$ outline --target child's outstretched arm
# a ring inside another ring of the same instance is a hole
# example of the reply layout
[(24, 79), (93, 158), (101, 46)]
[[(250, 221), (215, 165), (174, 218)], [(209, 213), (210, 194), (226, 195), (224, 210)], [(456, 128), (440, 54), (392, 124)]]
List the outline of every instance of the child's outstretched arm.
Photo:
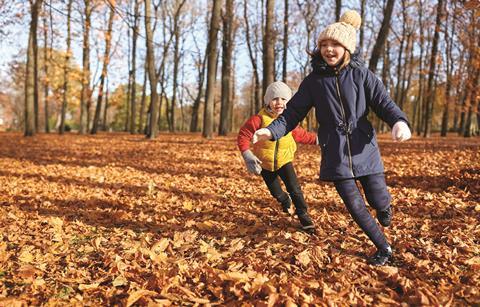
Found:
[(403, 141), (407, 140), (411, 137), (411, 133), (408, 120), (406, 115), (395, 103), (388, 94), (383, 84), (370, 70), (367, 70), (367, 75), (365, 79), (365, 93), (367, 101), (369, 105), (375, 113), (378, 116), (392, 128), (392, 138), (397, 141)]
[(317, 145), (318, 143), (318, 138), (316, 133), (310, 132), (309, 132), (301, 127), (302, 126), (297, 126), (296, 128), (292, 130), (292, 135), (295, 141), (298, 143), (306, 144), (311, 145)]
[(242, 154), (246, 167), (249, 172), (257, 175), (261, 173), (261, 161), (253, 153), (250, 149), (250, 143), (252, 140), (254, 133), (260, 128), (261, 124), (261, 119), (258, 115), (254, 115), (245, 122), (245, 124), (241, 127), (237, 137), (237, 145)]

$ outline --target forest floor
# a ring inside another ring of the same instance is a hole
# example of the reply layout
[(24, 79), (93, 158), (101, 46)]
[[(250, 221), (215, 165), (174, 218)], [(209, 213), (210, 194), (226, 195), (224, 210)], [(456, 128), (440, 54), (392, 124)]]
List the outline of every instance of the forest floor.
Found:
[(261, 178), (247, 173), (233, 135), (206, 140), (197, 134), (161, 134), (155, 141), (148, 141), (143, 136), (117, 133), (92, 136), (41, 134), (29, 139), (17, 133), (0, 133), (0, 305), (150, 305), (284, 305), (303, 304), (334, 305), (399, 305), (403, 303), (418, 305), (480, 305), (480, 138), (440, 137), (416, 138), (404, 143), (393, 143), (387, 135), (378, 136), (389, 188), (393, 198), (394, 216), (392, 226), (384, 230), (394, 249), (394, 262), (387, 266), (371, 267), (365, 259), (376, 250), (346, 211), (332, 184), (318, 181), (319, 147), (302, 145), (298, 148), (295, 165), (312, 217), (318, 228), (318, 235), (309, 235), (299, 230), (299, 220), (284, 213), (269, 194)]

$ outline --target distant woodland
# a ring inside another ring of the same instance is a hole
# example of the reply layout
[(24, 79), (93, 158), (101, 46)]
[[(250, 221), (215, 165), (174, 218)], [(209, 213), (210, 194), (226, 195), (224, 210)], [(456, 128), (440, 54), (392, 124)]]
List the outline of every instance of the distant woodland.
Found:
[[(144, 134), (155, 139), (159, 131), (180, 132), (201, 132), (205, 138), (236, 132), (247, 117), (261, 109), (264, 88), (273, 80), (283, 80), (295, 91), (301, 81), (310, 71), (309, 52), (315, 49), (316, 39), (325, 26), (337, 20), (344, 10), (353, 9), (359, 12), (363, 21), (356, 40), (365, 64), (381, 78), (395, 102), (408, 114), (413, 132), (426, 138), (436, 132), (443, 136), (452, 133), (467, 137), (479, 134), (480, 112), (480, 5), (478, 1), (432, 1), (388, 0), (358, 1), (264, 0), (260, 1), (240, 0), (185, 1), (181, 0), (44, 0), (15, 1), (0, 0), (0, 39), (14, 43), (9, 48), (17, 48), (4, 67), (0, 88), (0, 117), (3, 130), (21, 130), (28, 136), (38, 133), (63, 133), (73, 131), (83, 134), (94, 134), (100, 131), (121, 131)], [(302, 124), (309, 129), (315, 129), (315, 118), (310, 114)], [(373, 116), (376, 128), (381, 132), (389, 129)]]

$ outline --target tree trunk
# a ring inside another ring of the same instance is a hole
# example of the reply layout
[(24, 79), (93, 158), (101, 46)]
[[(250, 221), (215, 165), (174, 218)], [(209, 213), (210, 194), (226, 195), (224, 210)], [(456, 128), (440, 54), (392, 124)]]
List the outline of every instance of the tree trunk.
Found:
[(182, 0), (178, 5), (175, 12), (174, 16), (173, 35), (175, 39), (174, 50), (174, 61), (173, 84), (173, 91), (171, 104), (170, 109), (170, 132), (174, 132), (176, 129), (175, 124), (176, 126), (175, 119), (175, 110), (177, 97), (178, 77), (179, 73), (180, 51), (180, 36), (181, 32), (179, 24), (179, 19), (181, 14), (182, 8), (187, 0)]
[(145, 6), (145, 26), (146, 38), (147, 60), (148, 73), (150, 85), (151, 95), (151, 111), (148, 130), (147, 135), (148, 138), (153, 139), (157, 137), (158, 131), (158, 127), (157, 123), (158, 117), (158, 108), (157, 79), (157, 75), (155, 69), (155, 57), (153, 43), (153, 32), (151, 26), (150, 19), (152, 18), (151, 13), (151, 0), (144, 0)]
[[(234, 110), (234, 106), (236, 103), (236, 97), (235, 93), (236, 85), (237, 81), (234, 73), (232, 73), (231, 76), (231, 82), (230, 91), (229, 91), (231, 96), (230, 97), (231, 102), (229, 106), (230, 108), (229, 115), (230, 113), (230, 121), (229, 125), (231, 133), (235, 126), (234, 123), (235, 123)], [(237, 67), (237, 62), (235, 58), (234, 58), (232, 63), (233, 67), (232, 72), (235, 72)], [(234, 29), (234, 37), (236, 34), (236, 30), (238, 29)]]
[(221, 105), (220, 116), (219, 135), (227, 135), (231, 130), (232, 113), (231, 113), (233, 101), (231, 99), (231, 85), (232, 65), (233, 43), (233, 18), (234, 0), (226, 0), (225, 14), (223, 18), (223, 34), (222, 49), (223, 47), (222, 68), (221, 93)]
[(204, 114), (203, 131), (202, 135), (207, 138), (212, 138), (214, 129), (214, 96), (216, 73), (217, 47), (217, 35), (219, 28), (219, 24), (221, 12), (221, 0), (213, 0), (213, 8), (209, 33), (209, 37), (207, 51), (208, 56), (207, 69), (207, 84)]
[(406, 102), (411, 101), (406, 99), (409, 97), (409, 91), (413, 74), (414, 67), (413, 63), (414, 59), (413, 44), (414, 44), (413, 37), (413, 32), (409, 32), (407, 40), (407, 44), (406, 55), (408, 54), (410, 55), (408, 61), (405, 62), (404, 67), (403, 75), (406, 76), (407, 74), (407, 68), (408, 70), (408, 76), (406, 81), (404, 76), (404, 82), (402, 82), (401, 93), (399, 105), (401, 106), (402, 110), (406, 111), (407, 107), (405, 106)]
[(97, 102), (95, 112), (91, 134), (96, 134), (100, 124), (100, 120), (102, 105), (103, 94), (105, 81), (106, 76), (110, 58), (109, 56), (110, 54), (111, 40), (113, 23), (115, 11), (115, 3), (113, 0), (110, 4), (110, 12), (109, 16), (107, 32), (105, 35), (105, 48), (102, 71), (100, 78), (100, 82), (98, 92)]
[(288, 39), (289, 27), (289, 0), (285, 0), (284, 3), (284, 22), (283, 35), (284, 33), (283, 40), (283, 45), (282, 72), (282, 80), (285, 84), (287, 81), (287, 65), (288, 47), (288, 43), (289, 37)]
[[(160, 101), (159, 102), (159, 108), (158, 125), (160, 128), (162, 117), (162, 108), (164, 97), (166, 104), (165, 110), (167, 123), (170, 128), (171, 126), (168, 104), (168, 100), (166, 97), (166, 76), (165, 78), (166, 70), (166, 64), (168, 60), (169, 54), (169, 48), (172, 41), (174, 37), (174, 32), (170, 30), (170, 34), (168, 40), (167, 37), (166, 26), (162, 27), (163, 35), (163, 51), (162, 58), (159, 69), (157, 75), (160, 76), (160, 82), (159, 80), (161, 91), (159, 97)], [(165, 21), (167, 18), (167, 8), (162, 9), (162, 17)]]
[(468, 113), (466, 114), (465, 127), (463, 137), (470, 137), (477, 134), (478, 130), (478, 127), (474, 127), (474, 121), (473, 114), (478, 108), (478, 100), (479, 102), (478, 96), (480, 84), (480, 80), (479, 76), (480, 72), (480, 69), (475, 69), (473, 80), (472, 92), (470, 96), (470, 100), (468, 104)]
[[(443, 137), (447, 136), (449, 118), (452, 80), (453, 62), (452, 58), (453, 38), (453, 34), (451, 37), (449, 31), (450, 31), (448, 23), (450, 17), (447, 10), (445, 11), (448, 15), (447, 14), (446, 19), (445, 32), (444, 32), (446, 48), (446, 79), (445, 100), (443, 108), (441, 130), (441, 136)], [(451, 33), (454, 34), (455, 32), (455, 26), (456, 22), (452, 17), (451, 24)]]
[(461, 98), (464, 97), (466, 93), (465, 86), (465, 78), (462, 77), (466, 74), (464, 72), (469, 68), (465, 64), (466, 56), (464, 51), (458, 62), (458, 67), (459, 67), (456, 71), (455, 78), (453, 79), (454, 83), (453, 82), (452, 86), (455, 91), (453, 96), (457, 98), (454, 101), (454, 114), (452, 131), (459, 132), (459, 119), (461, 111), (461, 102), (465, 99)]
[(59, 134), (64, 134), (65, 130), (65, 120), (67, 104), (68, 91), (69, 77), (69, 63), (72, 51), (71, 50), (71, 21), (72, 1), (74, 0), (69, 0), (67, 7), (67, 48), (65, 60), (64, 74), (63, 93), (63, 98), (60, 118)]
[(470, 96), (470, 101), (468, 105), (468, 112), (466, 116), (465, 123), (465, 130), (463, 134), (464, 137), (470, 137), (475, 134), (475, 130), (477, 130), (473, 127), (473, 123), (474, 121), (473, 116), (474, 110), (477, 110), (478, 106), (478, 97), (477, 99), (478, 88), (480, 84), (478, 75), (480, 74), (480, 70), (476, 69), (475, 77), (473, 83), (472, 93)]
[(106, 89), (105, 102), (105, 106), (103, 112), (102, 129), (103, 131), (107, 131), (109, 129), (108, 122), (108, 116), (109, 98), (109, 86), (108, 79), (107, 77), (106, 84)]
[[(463, 97), (463, 99), (460, 108), (460, 117), (458, 130), (458, 134), (461, 136), (465, 134), (466, 120), (466, 115), (465, 111), (467, 108), (467, 101), (471, 101), (470, 100), (471, 91), (468, 89), (468, 85), (467, 88)], [(468, 81), (466, 82), (470, 82), (472, 81)]]
[(336, 0), (335, 3), (336, 3), (335, 10), (335, 21), (337, 22), (339, 21), (342, 7), (342, 1), (340, 0)]
[[(397, 68), (397, 83), (395, 89), (395, 96), (394, 100), (398, 105), (400, 101), (400, 95), (401, 85), (403, 82), (404, 76), (402, 73), (402, 71), (404, 67), (402, 64), (402, 58), (404, 50), (404, 45), (407, 31), (407, 27), (406, 6), (406, 0), (401, 0), (402, 6), (402, 15), (403, 19), (401, 25), (402, 23), (402, 30), (399, 40), (400, 38), (400, 43), (398, 55)], [(402, 108), (401, 104), (399, 107)]]
[(142, 88), (142, 94), (140, 110), (139, 125), (138, 129), (138, 133), (142, 133), (143, 130), (144, 132), (144, 121), (145, 115), (146, 97), (146, 93), (147, 73), (147, 67), (145, 64), (144, 73), (144, 78)]
[[(364, 34), (365, 36), (364, 29), (366, 27), (362, 26), (360, 27), (360, 31), (359, 46), (360, 50), (363, 50), (364, 40)], [(365, 10), (366, 0), (361, 0), (360, 14), (362, 22), (364, 19), (365, 21)]]
[(38, 19), (39, 12), (42, 4), (42, 0), (38, 0), (34, 1), (30, 1), (31, 13), (31, 20), (30, 24), (28, 45), (27, 52), (26, 77), (25, 78), (25, 127), (24, 136), (32, 136), (36, 133), (35, 110), (35, 95), (37, 95), (38, 100), (38, 92), (35, 94), (38, 89), (36, 71), (35, 64), (36, 66), (36, 56), (35, 49), (38, 48), (34, 45), (37, 43), (36, 38)]
[(82, 78), (82, 86), (80, 102), (80, 106), (81, 110), (80, 115), (80, 122), (79, 133), (83, 134), (87, 132), (89, 128), (90, 88), (90, 44), (89, 40), (91, 23), (91, 12), (92, 14), (91, 1), (89, 0), (84, 0), (84, 6), (85, 4), (84, 12), (83, 37), (82, 61), (83, 65)]
[(266, 89), (268, 85), (274, 82), (275, 75), (274, 74), (275, 57), (274, 52), (275, 46), (274, 27), (273, 29), (274, 18), (274, 14), (275, 0), (266, 0), (266, 11), (265, 28), (263, 38), (263, 92), (265, 93)]
[(384, 17), (375, 43), (373, 48), (371, 57), (369, 63), (369, 68), (372, 72), (376, 72), (378, 61), (380, 57), (386, 40), (389, 32), (391, 16), (393, 11), (394, 5), (395, 0), (388, 0), (384, 13)]
[(127, 69), (128, 73), (127, 92), (125, 96), (124, 102), (125, 116), (124, 128), (124, 132), (128, 132), (130, 128), (130, 105), (131, 93), (133, 74), (131, 67), (131, 61), (130, 63), (131, 56), (130, 35), (131, 28), (129, 26), (127, 29)]
[[(423, 33), (420, 33), (420, 44), (419, 67), (419, 87), (417, 97), (414, 104), (413, 109), (413, 115), (412, 122), (413, 124), (412, 129), (414, 132), (416, 128), (417, 135), (421, 135), (422, 127), (421, 122), (423, 106), (424, 94), (424, 71), (423, 73), (424, 65), (423, 67), (424, 61), (424, 45), (425, 37)], [(419, 0), (419, 6), (418, 10), (419, 14), (419, 24), (420, 28), (423, 28), (423, 2)]]
[(201, 100), (204, 94), (203, 87), (205, 76), (206, 64), (207, 54), (208, 50), (207, 49), (203, 55), (203, 59), (201, 58), (198, 59), (198, 76), (197, 95), (194, 101), (192, 108), (192, 116), (190, 126), (190, 132), (197, 132), (199, 128), (198, 123), (199, 111)]
[(134, 21), (132, 37), (132, 55), (131, 64), (132, 80), (132, 84), (130, 100), (131, 116), (130, 123), (130, 133), (133, 134), (136, 132), (136, 119), (137, 115), (136, 108), (136, 52), (137, 48), (136, 48), (139, 29), (139, 2), (140, 1), (136, 0), (134, 6), (134, 12), (133, 21)]
[(262, 105), (261, 98), (261, 92), (259, 75), (257, 61), (256, 52), (252, 45), (250, 27), (248, 17), (248, 12), (247, 5), (248, 1), (244, 1), (244, 9), (245, 29), (247, 45), (250, 59), (252, 66), (253, 71), (254, 91), (253, 89), (254, 95), (254, 106), (253, 110), (250, 115), (257, 113), (260, 109)]
[[(175, 112), (177, 96), (178, 85), (179, 63), (180, 58), (179, 54), (180, 34), (178, 27), (175, 27), (175, 31), (174, 38), (175, 36), (174, 52), (173, 82), (172, 97), (170, 105), (170, 111), (166, 113), (169, 114), (169, 131), (174, 133), (176, 129)], [(168, 111), (168, 106), (167, 109)]]
[[(383, 56), (382, 54), (384, 64), (382, 67), (382, 71), (381, 78), (386, 90), (389, 92), (392, 87), (390, 86), (391, 80), (390, 71), (389, 69), (391, 61), (390, 56), (390, 50), (391, 50), (389, 41), (387, 41), (385, 47), (384, 45), (384, 49)], [(383, 133), (384, 132), (385, 124), (379, 117), (375, 117), (376, 125), (376, 130), (381, 133)]]
[(480, 72), (480, 67), (478, 63), (480, 63), (480, 54), (478, 51), (478, 47), (480, 43), (480, 34), (478, 30), (478, 11), (473, 10), (471, 13), (471, 17), (470, 26), (468, 30), (469, 43), (468, 44), (470, 65), (468, 65), (469, 69), (469, 73), (467, 81), (467, 89), (469, 98), (466, 102), (466, 106), (462, 108), (463, 112), (462, 114), (464, 124), (462, 128), (464, 137), (470, 137), (478, 133), (478, 128), (474, 125), (478, 122), (473, 119), (474, 114), (478, 108), (480, 80), (479, 76)]
[(33, 44), (34, 60), (33, 64), (34, 88), (34, 117), (35, 131), (38, 132), (39, 130), (39, 86), (38, 69), (39, 63), (38, 40), (38, 34), (37, 30), (38, 26), (38, 19), (39, 15), (42, 5), (42, 0), (37, 0), (38, 3), (36, 8), (35, 17), (32, 13), (32, 18), (35, 18), (35, 22), (34, 27), (35, 27), (33, 35)]
[(434, 87), (434, 82), (438, 49), (439, 34), (442, 20), (443, 16), (443, 0), (439, 0), (437, 6), (437, 13), (436, 22), (432, 46), (428, 79), (427, 95), (425, 121), (424, 133), (423, 136), (425, 137), (429, 137), (431, 133), (431, 127), (432, 121), (434, 100), (435, 96)]
[[(47, 17), (46, 11), (43, 18), (44, 36), (44, 75), (45, 73), (44, 80), (44, 110), (45, 132), (50, 134), (49, 117), (49, 68), (52, 51), (52, 48), (50, 48), (50, 53), (48, 50), (48, 32)], [(50, 7), (50, 19), (52, 12)], [(53, 37), (53, 30), (52, 35)]]

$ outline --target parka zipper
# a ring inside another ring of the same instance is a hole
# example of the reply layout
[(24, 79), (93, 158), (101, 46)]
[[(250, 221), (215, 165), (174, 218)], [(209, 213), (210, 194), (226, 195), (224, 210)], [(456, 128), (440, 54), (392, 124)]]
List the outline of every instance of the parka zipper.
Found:
[[(340, 92), (338, 74), (339, 74), (338, 70), (335, 69), (336, 87), (337, 91), (337, 95), (338, 95), (341, 108), (342, 117), (345, 125), (346, 124), (348, 126), (344, 107)], [(351, 151), (351, 146), (350, 144), (348, 128), (347, 129), (346, 135), (347, 143), (349, 163), (349, 166), (352, 176), (355, 177), (353, 170), (352, 156)]]
[(278, 160), (277, 157), (279, 145), (279, 140), (276, 140), (275, 148), (274, 153), (274, 160), (273, 171), (276, 171), (277, 169)]

